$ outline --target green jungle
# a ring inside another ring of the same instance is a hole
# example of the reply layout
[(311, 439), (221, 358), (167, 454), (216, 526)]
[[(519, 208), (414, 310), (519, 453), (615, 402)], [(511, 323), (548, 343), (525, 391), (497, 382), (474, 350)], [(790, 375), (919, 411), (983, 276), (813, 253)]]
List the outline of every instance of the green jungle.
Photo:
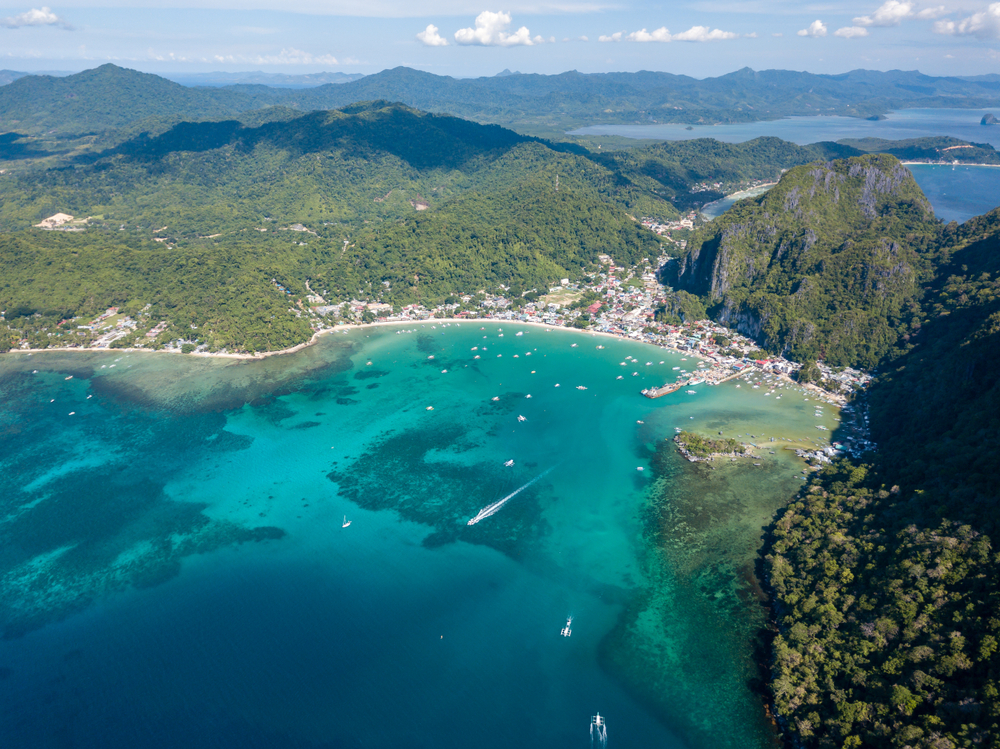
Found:
[[(767, 528), (758, 568), (773, 608), (771, 691), (774, 711), (792, 747), (1000, 747), (1000, 555), (990, 540), (1000, 534), (1000, 208), (960, 225), (940, 222), (900, 159), (932, 155), (961, 142), (950, 139), (824, 143), (802, 147), (765, 137), (734, 146), (707, 139), (606, 151), (583, 139), (535, 137), (549, 127), (615, 100), (686, 101), (685, 116), (740, 119), (777, 84), (844, 106), (849, 94), (889, 90), (893, 96), (870, 96), (856, 114), (866, 116), (899, 104), (925, 105), (958, 89), (973, 101), (994, 101), (967, 81), (930, 79), (919, 96), (906, 73), (792, 77), (782, 82), (748, 70), (701, 82), (662, 79), (663, 74), (528, 76), (461, 82), (402, 69), (301, 93), (259, 86), (188, 89), (158, 78), (108, 66), (64, 79), (30, 75), (0, 88), (0, 221), (0, 350), (73, 341), (63, 321), (97, 315), (109, 307), (165, 326), (153, 346), (181, 338), (230, 352), (278, 350), (308, 340), (312, 331), (302, 303), (314, 293), (333, 306), (353, 299), (429, 306), (467, 294), (537, 295), (562, 278), (582, 281), (596, 271), (601, 252), (625, 267), (669, 255), (661, 279), (673, 289), (658, 315), (663, 320), (714, 318), (812, 370), (816, 360), (875, 371), (876, 379), (856, 407), (868, 409), (876, 451), (820, 470)], [(686, 235), (685, 248), (642, 227), (640, 218), (667, 221), (750, 180), (779, 183)], [(57, 212), (76, 217), (51, 232), (34, 226)], [(992, 147), (961, 149), (980, 162), (997, 163)], [(688, 434), (689, 444), (705, 454), (722, 448), (706, 438)], [(134, 106), (107, 107), (114, 96), (134, 99)], [(790, 101), (777, 96), (772, 114), (790, 110)], [(724, 84), (733, 99), (711, 97)], [(517, 121), (519, 132), (495, 125)]]

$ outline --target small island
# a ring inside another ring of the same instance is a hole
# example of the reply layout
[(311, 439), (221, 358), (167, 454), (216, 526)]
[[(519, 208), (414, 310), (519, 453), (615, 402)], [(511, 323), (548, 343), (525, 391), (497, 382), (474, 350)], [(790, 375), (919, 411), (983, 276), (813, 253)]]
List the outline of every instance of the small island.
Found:
[(731, 438), (715, 439), (702, 436), (691, 432), (683, 431), (674, 436), (674, 441), (682, 455), (692, 462), (697, 462), (709, 460), (719, 457), (750, 457), (751, 454), (747, 446)]
[(990, 125), (995, 125), (1000, 124), (1000, 120), (995, 115), (991, 113), (986, 113), (982, 118), (980, 124), (985, 126)]

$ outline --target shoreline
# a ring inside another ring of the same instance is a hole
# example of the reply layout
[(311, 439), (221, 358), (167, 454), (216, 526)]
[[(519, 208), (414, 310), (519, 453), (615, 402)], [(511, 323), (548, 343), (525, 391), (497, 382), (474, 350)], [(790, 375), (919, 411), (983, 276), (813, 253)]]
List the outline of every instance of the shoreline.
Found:
[(389, 321), (366, 323), (351, 323), (314, 332), (308, 341), (300, 343), (288, 348), (269, 352), (243, 353), (192, 352), (184, 355), (178, 350), (131, 348), (113, 349), (107, 348), (101, 349), (73, 347), (54, 347), (42, 349), (13, 349), (0, 355), (21, 354), (31, 355), (52, 352), (170, 354), (206, 358), (213, 358), (252, 361), (265, 359), (274, 356), (293, 354), (315, 344), (321, 336), (349, 330), (382, 327), (433, 324), (491, 323), (495, 324), (524, 325), (553, 331), (557, 330), (628, 341), (684, 354), (701, 361), (709, 361), (706, 357), (694, 352), (682, 352), (642, 340), (603, 331), (595, 331), (532, 321), (501, 320), (493, 318), (431, 318), (423, 320)]
[(1000, 164), (967, 163), (963, 162), (937, 162), (915, 161), (901, 161), (900, 163), (904, 166), (916, 165), (937, 166), (950, 166), (952, 167), (961, 166), (1000, 168)]

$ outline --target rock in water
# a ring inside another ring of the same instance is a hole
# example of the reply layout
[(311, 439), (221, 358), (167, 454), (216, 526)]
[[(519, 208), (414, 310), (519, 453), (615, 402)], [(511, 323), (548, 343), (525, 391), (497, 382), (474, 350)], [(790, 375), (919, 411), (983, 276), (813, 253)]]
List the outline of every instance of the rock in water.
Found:
[(994, 115), (990, 113), (986, 113), (982, 118), (980, 124), (983, 125), (995, 125), (1000, 124), (1000, 120)]

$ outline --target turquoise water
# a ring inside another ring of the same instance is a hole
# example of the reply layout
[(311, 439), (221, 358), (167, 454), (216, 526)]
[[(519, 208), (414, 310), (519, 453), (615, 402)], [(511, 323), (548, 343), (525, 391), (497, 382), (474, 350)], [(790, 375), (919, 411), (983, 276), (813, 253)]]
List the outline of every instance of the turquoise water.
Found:
[[(836, 427), (835, 412), (794, 391), (701, 386), (651, 402), (637, 393), (697, 361), (640, 344), (536, 327), (467, 324), (368, 329), (333, 335), (294, 355), (249, 362), (149, 354), (16, 354), (0, 358), (0, 626), (0, 744), (6, 746), (189, 747), (452, 746), (587, 746), (590, 716), (601, 711), (613, 746), (767, 747), (774, 739), (757, 693), (763, 609), (752, 571), (761, 528), (800, 482), (801, 463), (782, 449), (745, 464), (693, 465), (679, 459), (669, 441), (676, 427), (814, 442)], [(540, 476), (494, 515), (471, 527), (468, 518)], [(572, 637), (559, 637), (568, 616), (573, 616)]]

